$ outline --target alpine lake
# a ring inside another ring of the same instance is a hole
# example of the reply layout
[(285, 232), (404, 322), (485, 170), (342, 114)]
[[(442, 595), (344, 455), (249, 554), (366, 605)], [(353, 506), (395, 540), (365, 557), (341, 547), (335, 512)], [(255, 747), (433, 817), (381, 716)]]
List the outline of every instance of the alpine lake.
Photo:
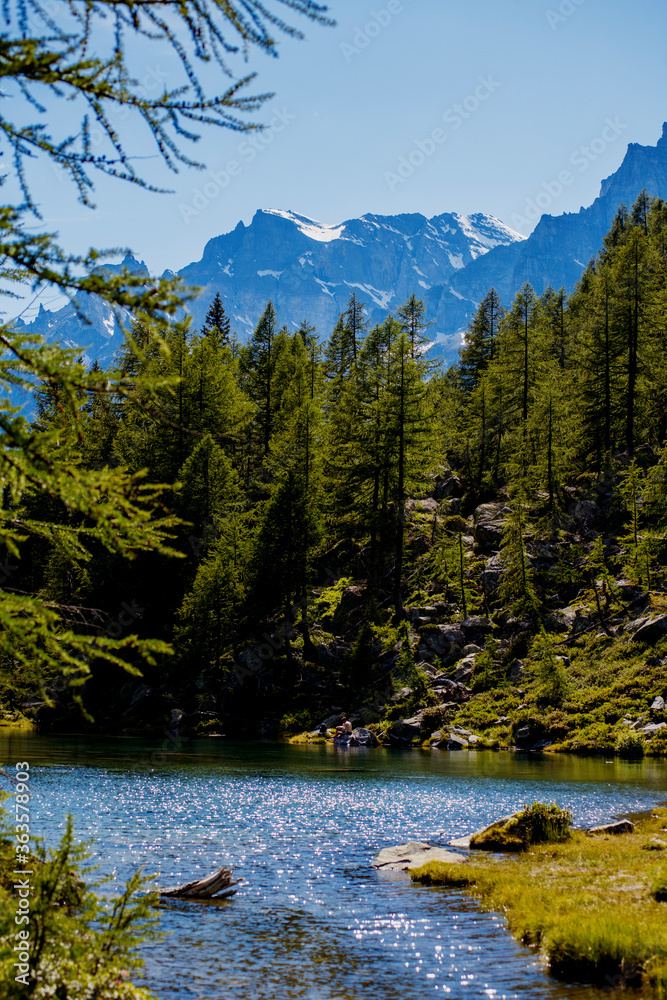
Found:
[(244, 880), (235, 896), (226, 901), (164, 901), (159, 905), (163, 940), (145, 947), (145, 984), (162, 1000), (425, 1000), (430, 997), (547, 1000), (600, 1000), (611, 992), (551, 977), (538, 952), (513, 940), (501, 914), (486, 913), (465, 893), (411, 883), (407, 874), (378, 872), (370, 866), (378, 850), (414, 839), (442, 845), (538, 799), (571, 808), (577, 826), (588, 826), (667, 801), (667, 763), (648, 759), (633, 761), (510, 752), (398, 751), (230, 742), (224, 739), (45, 736), (17, 730), (0, 731), (1, 758), (7, 768), (28, 760), (32, 783), (31, 829), (51, 846), (59, 840), (68, 812), (74, 817), (77, 840), (93, 839), (92, 861), (119, 886), (138, 866), (157, 875), (157, 886), (168, 887), (206, 876), (226, 863)]

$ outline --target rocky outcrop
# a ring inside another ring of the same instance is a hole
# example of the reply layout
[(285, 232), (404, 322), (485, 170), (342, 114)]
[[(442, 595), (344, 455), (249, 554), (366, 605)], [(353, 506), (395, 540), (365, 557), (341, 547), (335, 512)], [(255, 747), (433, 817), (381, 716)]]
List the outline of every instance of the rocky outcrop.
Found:
[(474, 668), (476, 653), (471, 653), (456, 663), (454, 669), (454, 675), (453, 679), (457, 682), (465, 684), (471, 681)]
[(372, 867), (384, 871), (410, 871), (421, 867), (430, 862), (440, 862), (453, 864), (464, 863), (466, 859), (461, 855), (445, 849), (432, 846), (424, 842), (410, 842), (394, 847), (386, 848), (380, 851), (372, 863)]
[(495, 554), (485, 561), (484, 568), (482, 575), (482, 582), (484, 589), (487, 594), (492, 594), (498, 588), (503, 571), (503, 566), (502, 561), (499, 555)]
[(493, 626), (488, 618), (480, 616), (470, 616), (461, 623), (461, 628), (468, 643), (481, 641), (482, 643), (485, 636), (492, 632)]

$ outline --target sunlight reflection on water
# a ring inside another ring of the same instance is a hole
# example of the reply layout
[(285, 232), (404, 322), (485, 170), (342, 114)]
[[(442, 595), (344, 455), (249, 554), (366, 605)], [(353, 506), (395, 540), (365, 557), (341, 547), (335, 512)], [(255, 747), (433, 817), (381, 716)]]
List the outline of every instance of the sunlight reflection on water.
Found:
[(327, 748), (214, 744), (206, 740), (188, 740), (187, 753), (171, 754), (155, 769), (143, 764), (148, 744), (139, 740), (1, 736), (0, 743), (4, 760), (30, 759), (34, 772), (33, 818), (39, 834), (54, 840), (68, 810), (74, 814), (78, 836), (95, 838), (94, 853), (103, 871), (124, 878), (141, 863), (159, 875), (159, 885), (170, 885), (200, 877), (227, 861), (246, 882), (234, 900), (203, 905), (173, 900), (161, 906), (165, 941), (146, 949), (147, 982), (162, 1000), (247, 1000), (345, 1000), (362, 995), (370, 1000), (415, 1000), (430, 997), (554, 1000), (591, 1000), (599, 994), (590, 988), (562, 985), (547, 977), (536, 953), (519, 945), (506, 932), (502, 916), (484, 913), (464, 894), (412, 885), (404, 876), (378, 874), (368, 865), (379, 848), (413, 839), (442, 843), (538, 798), (570, 806), (578, 824), (588, 824), (667, 799), (667, 769), (662, 764), (489, 754), (352, 752), (336, 753)]

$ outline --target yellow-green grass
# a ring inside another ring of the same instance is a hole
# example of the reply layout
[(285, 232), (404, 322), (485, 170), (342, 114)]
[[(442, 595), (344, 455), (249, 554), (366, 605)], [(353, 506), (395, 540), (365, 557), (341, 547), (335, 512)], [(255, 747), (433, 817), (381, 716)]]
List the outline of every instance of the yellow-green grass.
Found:
[(11, 729), (32, 730), (36, 729), (36, 724), (19, 713), (5, 713), (4, 717), (0, 718), (0, 726), (4, 729)]
[(662, 808), (637, 818), (635, 833), (618, 835), (589, 835), (577, 830), (566, 843), (532, 846), (524, 854), (475, 856), (462, 866), (432, 862), (412, 873), (412, 879), (423, 883), (467, 889), (489, 909), (505, 912), (511, 932), (525, 944), (539, 945), (554, 975), (612, 985), (642, 985), (645, 996), (664, 997), (667, 993), (667, 904), (664, 891), (667, 880), (667, 809)]

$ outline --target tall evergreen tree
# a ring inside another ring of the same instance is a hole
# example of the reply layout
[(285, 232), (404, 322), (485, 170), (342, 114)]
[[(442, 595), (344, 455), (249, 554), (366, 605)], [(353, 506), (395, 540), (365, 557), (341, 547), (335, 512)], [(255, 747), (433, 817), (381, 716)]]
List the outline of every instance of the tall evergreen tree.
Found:
[(397, 318), (403, 331), (410, 339), (413, 358), (422, 353), (429, 342), (423, 332), (432, 324), (425, 322), (425, 303), (413, 293), (409, 298), (397, 311)]
[(366, 329), (367, 323), (365, 316), (364, 317), (365, 304), (360, 301), (354, 292), (350, 297), (347, 309), (345, 313), (345, 326), (346, 336), (350, 344), (354, 361), (356, 362), (358, 352), (361, 346)]
[(216, 345), (220, 346), (228, 344), (230, 340), (230, 320), (225, 311), (223, 303), (219, 292), (216, 292), (215, 296), (210, 305), (201, 329), (201, 334), (212, 339)]
[(275, 381), (275, 373), (279, 348), (276, 342), (278, 338), (276, 313), (271, 300), (267, 305), (249, 342), (240, 354), (240, 370), (243, 387), (256, 407), (256, 421), (261, 452), (264, 456), (268, 455), (278, 399)]
[(465, 344), (461, 350), (458, 365), (459, 378), (466, 393), (470, 393), (475, 389), (488, 365), (494, 358), (499, 325), (504, 315), (504, 311), (497, 292), (492, 288), (482, 301), (468, 327), (465, 337)]

